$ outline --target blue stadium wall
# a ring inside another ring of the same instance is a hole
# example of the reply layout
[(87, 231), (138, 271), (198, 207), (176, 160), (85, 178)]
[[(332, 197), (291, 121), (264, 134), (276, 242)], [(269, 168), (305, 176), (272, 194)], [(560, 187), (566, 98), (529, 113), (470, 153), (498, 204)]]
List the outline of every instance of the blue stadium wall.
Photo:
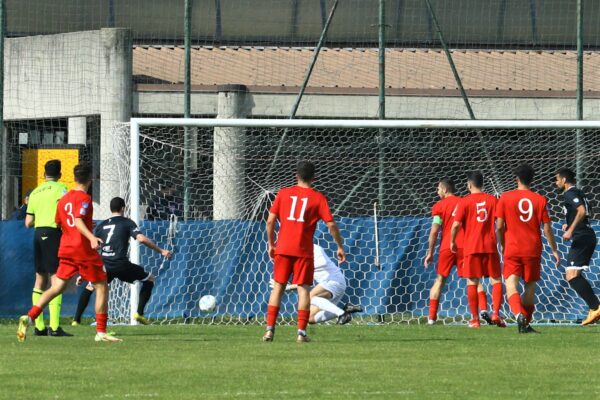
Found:
[[(216, 295), (220, 306), (216, 314), (248, 318), (263, 316), (269, 292), (270, 265), (266, 252), (264, 223), (247, 221), (193, 221), (179, 224), (173, 259), (161, 265), (161, 258), (146, 248), (142, 249), (142, 265), (158, 276), (155, 292), (146, 310), (148, 316), (181, 318), (202, 316), (197, 306), (198, 299), (204, 294)], [(379, 228), (381, 258), (384, 262), (381, 268), (374, 265), (374, 227), (370, 218), (342, 218), (339, 223), (345, 238), (348, 251), (348, 262), (342, 266), (347, 278), (349, 290), (344, 300), (363, 305), (366, 314), (374, 315), (406, 312), (421, 315), (427, 312), (427, 291), (435, 277), (435, 268), (426, 269), (421, 265), (427, 246), (427, 235), (430, 224), (430, 218), (405, 217), (384, 219)], [(16, 317), (30, 308), (34, 271), (32, 243), (33, 231), (25, 228), (22, 221), (1, 221), (0, 226), (0, 317)], [(536, 314), (537, 318), (552, 319), (561, 313), (575, 320), (586, 309), (581, 301), (557, 301), (557, 299), (570, 299), (574, 294), (563, 279), (563, 269), (551, 266), (542, 271), (543, 286), (547, 288), (538, 294), (538, 303), (547, 306), (546, 314)], [(444, 316), (468, 315), (464, 293), (464, 284), (454, 274), (449, 281), (442, 307)], [(147, 235), (156, 240), (164, 236), (168, 228), (167, 221), (145, 221), (141, 227)], [(74, 314), (79, 287), (70, 286), (63, 299), (63, 316)], [(316, 234), (320, 244), (334, 252), (324, 225), (320, 225)], [(283, 315), (293, 315), (295, 294), (290, 293), (285, 299), (282, 310)], [(591, 265), (599, 265), (597, 251)], [(548, 265), (552, 265), (549, 254), (543, 253)], [(559, 240), (559, 248), (565, 252), (568, 248)], [(592, 267), (593, 280), (597, 277), (596, 268)], [(600, 227), (596, 221), (594, 227), (598, 234)], [(91, 316), (91, 305), (86, 315)]]

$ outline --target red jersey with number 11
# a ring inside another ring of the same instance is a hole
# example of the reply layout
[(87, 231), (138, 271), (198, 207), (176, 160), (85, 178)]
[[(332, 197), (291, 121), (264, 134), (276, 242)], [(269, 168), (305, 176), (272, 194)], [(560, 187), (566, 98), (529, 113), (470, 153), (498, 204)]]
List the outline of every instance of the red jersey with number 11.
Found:
[(58, 202), (55, 220), (57, 224), (62, 230), (62, 234), (58, 254), (58, 258), (65, 258), (80, 261), (98, 261), (102, 266), (102, 261), (100, 256), (97, 251), (91, 248), (91, 244), (89, 240), (79, 232), (75, 225), (75, 218), (79, 218), (83, 220), (87, 228), (92, 232), (92, 220), (93, 208), (91, 196), (81, 190), (71, 190), (62, 197)]
[(284, 188), (279, 191), (271, 208), (270, 213), (276, 214), (280, 223), (280, 227), (277, 237), (275, 253), (279, 255), (313, 258), (313, 238), (317, 223), (320, 219), (327, 223), (333, 221), (327, 200), (324, 195), (314, 189), (296, 186)]
[(492, 253), (497, 253), (496, 237), (495, 232), (495, 213), (497, 200), (494, 196), (484, 193), (474, 193), (462, 198), (458, 205), (455, 220), (461, 222), (464, 232), (464, 255)]

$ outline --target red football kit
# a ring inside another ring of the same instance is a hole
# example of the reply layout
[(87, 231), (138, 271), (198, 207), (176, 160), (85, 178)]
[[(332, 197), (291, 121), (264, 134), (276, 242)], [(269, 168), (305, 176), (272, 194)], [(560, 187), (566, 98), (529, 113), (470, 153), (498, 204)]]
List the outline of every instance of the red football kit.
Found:
[(83, 279), (92, 282), (99, 282), (107, 279), (102, 260), (97, 251), (92, 249), (90, 241), (77, 230), (74, 219), (79, 218), (83, 220), (87, 228), (92, 232), (92, 222), (93, 208), (91, 196), (81, 190), (71, 190), (60, 199), (57, 205), (55, 221), (62, 230), (62, 234), (58, 254), (59, 260), (59, 266), (56, 274), (60, 279), (67, 280), (79, 273)]
[(462, 198), (458, 205), (455, 217), (455, 220), (461, 222), (464, 231), (463, 260), (463, 277), (468, 278), (474, 278), (491, 277), (496, 278), (500, 277), (500, 265), (496, 242), (495, 227), (495, 213), (497, 200), (494, 196), (484, 193), (474, 193)]
[(293, 272), (293, 284), (312, 285), (314, 272), (313, 245), (314, 234), (318, 220), (329, 222), (333, 221), (327, 200), (324, 195), (314, 189), (296, 186), (284, 188), (279, 191), (269, 212), (277, 215), (280, 225), (275, 248), (274, 279), (277, 283), (286, 284)]
[(540, 280), (542, 246), (540, 224), (551, 222), (547, 210), (547, 201), (545, 197), (529, 190), (513, 190), (503, 194), (497, 204), (496, 217), (504, 219), (506, 227), (505, 235), (503, 275), (505, 279), (512, 275), (520, 276), (527, 282)]
[(461, 198), (457, 196), (449, 196), (435, 203), (432, 208), (432, 216), (438, 216), (442, 221), (442, 237), (440, 245), (437, 268), (437, 273), (444, 277), (448, 277), (453, 266), (457, 266), (458, 277), (462, 276), (463, 242), (463, 229), (461, 228), (456, 236), (457, 252), (453, 253), (450, 249), (451, 229), (458, 204)]

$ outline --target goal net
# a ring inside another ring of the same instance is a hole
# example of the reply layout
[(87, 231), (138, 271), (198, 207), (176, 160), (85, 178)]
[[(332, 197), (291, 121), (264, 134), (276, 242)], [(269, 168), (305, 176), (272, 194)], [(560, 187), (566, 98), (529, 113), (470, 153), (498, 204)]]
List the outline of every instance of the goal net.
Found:
[[(265, 220), (278, 189), (295, 184), (294, 168), (298, 160), (309, 159), (317, 165), (316, 189), (326, 194), (345, 241), (348, 259), (341, 267), (349, 285), (344, 300), (365, 308), (358, 321), (423, 323), (427, 319), (429, 290), (436, 276), (435, 267), (425, 269), (423, 265), (437, 184), (442, 177), (453, 177), (462, 196), (466, 194), (465, 173), (471, 170), (481, 170), (485, 178), (485, 191), (497, 195), (516, 186), (510, 170), (524, 161), (536, 168), (533, 190), (547, 196), (560, 252), (566, 257), (567, 245), (561, 241), (562, 203), (553, 181), (555, 171), (564, 165), (577, 170), (584, 189), (600, 185), (598, 128), (591, 123), (561, 122), (471, 121), (234, 120), (200, 119), (135, 119), (113, 131), (121, 192), (128, 204), (133, 219), (139, 221), (142, 231), (162, 247), (175, 251), (172, 260), (166, 260), (147, 248), (132, 249), (134, 259), (157, 277), (154, 293), (145, 313), (159, 323), (252, 323), (264, 320), (273, 266), (266, 253)], [(544, 239), (542, 278), (537, 295), (535, 321), (574, 321), (585, 314), (586, 307), (564, 281), (562, 268), (555, 268)], [(460, 322), (469, 316), (464, 283), (452, 272), (440, 301), (439, 318), (447, 323)], [(111, 289), (111, 319), (127, 323), (137, 298), (128, 285), (116, 282)], [(314, 239), (335, 259), (335, 245), (324, 224), (319, 224)], [(286, 294), (280, 311), (283, 318), (295, 316), (296, 293), (291, 291)], [(217, 298), (218, 309), (208, 314), (199, 311), (198, 300), (209, 293)], [(585, 273), (593, 282), (598, 280), (597, 268)], [(598, 202), (593, 190), (588, 190), (592, 209)], [(502, 314), (511, 316), (506, 303)], [(592, 214), (594, 229), (599, 227)]]

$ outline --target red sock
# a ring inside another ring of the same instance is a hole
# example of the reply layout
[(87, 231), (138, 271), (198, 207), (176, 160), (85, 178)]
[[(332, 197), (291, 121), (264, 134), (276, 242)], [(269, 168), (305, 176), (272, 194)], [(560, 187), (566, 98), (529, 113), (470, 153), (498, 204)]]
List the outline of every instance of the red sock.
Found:
[(106, 313), (96, 313), (96, 329), (97, 333), (106, 333), (107, 320), (107, 316), (108, 317)]
[(515, 293), (509, 297), (508, 300), (512, 313), (516, 316), (519, 314), (522, 314), (526, 316), (523, 308), (521, 302), (521, 298), (519, 294)]
[(488, 307), (487, 300), (487, 296), (485, 290), (483, 290), (477, 292), (478, 298), (478, 305), (479, 311), (487, 311)]
[(439, 302), (439, 300), (437, 299), (430, 298), (429, 311), (429, 319), (434, 321), (437, 320), (437, 313)]
[(308, 323), (310, 312), (309, 310), (298, 310), (298, 329), (304, 331), (305, 331)]
[(268, 305), (267, 308), (267, 327), (274, 328), (276, 323), (277, 318), (279, 311), (279, 307), (275, 306)]
[(39, 307), (34, 305), (28, 312), (27, 315), (32, 319), (30, 320), (34, 320), (42, 313), (43, 309)]
[(499, 315), (500, 310), (502, 305), (503, 295), (503, 287), (502, 283), (497, 283), (492, 286), (492, 291), (493, 311), (493, 315)]
[(532, 305), (522, 305), (523, 313), (526, 318), (528, 323), (531, 323), (533, 314), (535, 307), (532, 303)]
[(478, 312), (478, 300), (477, 285), (467, 285), (467, 294), (469, 306), (473, 319), (479, 319)]

